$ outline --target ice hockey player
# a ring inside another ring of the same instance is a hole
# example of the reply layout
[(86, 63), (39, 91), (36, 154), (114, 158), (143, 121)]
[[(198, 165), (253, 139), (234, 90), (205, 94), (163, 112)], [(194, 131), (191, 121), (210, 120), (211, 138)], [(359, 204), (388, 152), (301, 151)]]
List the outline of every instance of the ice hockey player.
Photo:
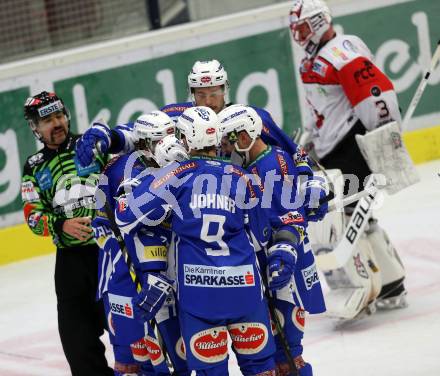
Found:
[[(207, 106), (217, 113), (231, 104), (229, 98), (229, 84), (227, 72), (219, 60), (196, 61), (193, 66), (188, 76), (188, 91), (193, 101), (169, 104), (160, 109), (166, 113), (175, 121), (187, 109), (194, 106)], [(98, 125), (93, 126), (85, 132), (85, 136), (77, 143), (77, 151), (81, 156), (81, 163), (88, 164), (94, 159), (93, 148), (98, 141), (103, 142), (105, 146), (105, 151), (117, 153), (123, 150), (132, 150), (132, 145), (130, 133), (131, 124), (122, 125), (111, 130), (102, 128)], [(289, 136), (274, 122), (270, 114), (265, 109), (254, 107), (259, 114), (263, 121), (262, 139), (269, 144), (279, 146), (293, 156), (295, 162), (301, 174), (306, 175), (313, 174), (311, 170), (312, 163), (303, 149), (293, 142)], [(222, 140), (221, 156), (229, 157), (234, 147), (226, 140)]]
[(249, 236), (248, 228), (251, 223), (258, 225), (258, 212), (251, 207), (256, 197), (252, 186), (247, 179), (243, 170), (215, 157), (220, 140), (217, 115), (208, 107), (193, 107), (184, 111), (177, 121), (176, 134), (180, 135), (190, 154), (190, 160), (174, 164), (159, 172), (156, 177), (147, 177), (130, 193), (123, 197), (124, 205), (116, 211), (119, 226), (124, 231), (132, 231), (143, 223), (155, 223), (170, 215), (171, 226), (174, 236), (179, 315), (189, 368), (196, 370), (196, 375), (217, 376), (228, 375), (228, 331), (231, 338), (240, 368), (243, 375), (275, 375), (275, 364), (272, 356), (275, 349), (273, 337), (271, 333), (268, 309), (262, 294), (262, 289), (255, 251)]
[[(184, 110), (193, 106), (206, 106), (210, 108), (218, 114), (222, 110), (226, 107), (231, 105), (229, 94), (229, 82), (227, 72), (222, 64), (216, 59), (203, 61), (196, 61), (188, 75), (188, 91), (193, 101), (166, 105), (160, 109), (166, 113), (173, 119), (177, 119)], [(313, 174), (310, 167), (314, 164), (309, 160), (307, 153), (292, 140), (273, 120), (269, 112), (261, 108), (253, 107), (257, 112), (263, 121), (262, 139), (265, 143), (278, 146), (293, 156), (295, 162), (301, 174), (308, 175)], [(221, 156), (226, 157), (230, 157), (233, 147), (227, 139), (222, 139), (221, 148)]]
[(104, 353), (106, 348), (99, 338), (103, 333), (105, 320), (102, 302), (95, 302), (95, 295), (98, 282), (97, 277), (98, 247), (93, 238), (90, 223), (95, 214), (94, 205), (94, 190), (98, 176), (107, 160), (102, 155), (98, 155), (94, 162), (84, 167), (80, 165), (74, 146), (78, 137), (70, 132), (70, 117), (69, 112), (62, 99), (52, 92), (44, 91), (27, 99), (24, 105), (24, 116), (36, 138), (44, 144), (43, 148), (28, 158), (24, 166), (22, 184), (22, 196), (25, 221), (33, 233), (40, 236), (51, 236), (56, 247), (55, 282), (58, 316), (58, 328), (63, 349), (73, 376), (91, 375), (112, 375), (113, 371), (109, 368)]
[[(272, 230), (268, 249), (258, 252), (260, 265), (263, 270), (268, 269), (269, 279), (269, 287), (273, 293), (276, 308), (291, 350), (291, 355), (301, 376), (313, 375), (311, 365), (303, 361), (301, 341), (303, 336), (306, 311), (313, 314), (325, 312), (325, 307), (321, 287), (313, 255), (307, 237), (307, 219), (312, 217), (313, 206), (319, 206), (319, 200), (325, 198), (326, 190), (319, 179), (311, 179), (304, 182), (304, 186), (300, 187), (298, 172), (290, 155), (280, 148), (268, 145), (261, 139), (262, 125), (261, 118), (252, 107), (241, 105), (232, 105), (220, 112), (219, 117), (222, 133), (234, 146), (236, 152), (242, 154), (246, 169), (260, 178), (263, 195), (261, 206), (269, 222), (267, 228)], [(276, 359), (278, 375), (290, 375), (289, 366), (280, 339), (276, 335), (277, 343)], [(273, 192), (269, 200), (265, 198), (266, 192)], [(319, 207), (326, 213), (326, 203)]]
[[(140, 116), (135, 122), (133, 131), (136, 151), (113, 158), (107, 165), (101, 176), (97, 192), (97, 215), (92, 223), (98, 243), (101, 247), (99, 277), (99, 294), (103, 297), (115, 359), (115, 375), (170, 375), (162, 345), (156, 337), (149, 320), (155, 317), (160, 334), (177, 375), (189, 375), (179, 341), (181, 341), (180, 331), (173, 294), (167, 295), (167, 289), (171, 289), (172, 281), (166, 276), (167, 262), (167, 251), (171, 235), (170, 230), (162, 224), (157, 226), (143, 226), (133, 233), (124, 237), (124, 242), (130, 259), (134, 266), (134, 272), (139, 278), (142, 290), (138, 292), (132, 274), (113, 231), (110, 221), (114, 221), (115, 197), (120, 186), (128, 185), (132, 186), (138, 182), (136, 177), (151, 168), (159, 167), (152, 155), (157, 143), (167, 138), (166, 146), (174, 152), (173, 157), (177, 156), (176, 149), (182, 159), (187, 157), (186, 151), (173, 134), (175, 124), (164, 112), (154, 111)], [(163, 286), (162, 290), (155, 286)]]
[[(311, 142), (302, 141), (313, 145), (313, 149), (322, 165), (328, 169), (340, 169), (344, 175), (357, 176), (360, 190), (371, 172), (359, 149), (355, 138), (355, 134), (363, 134), (393, 120), (400, 122), (401, 118), (396, 93), (390, 80), (373, 62), (373, 56), (362, 40), (356, 36), (351, 35), (337, 34), (332, 24), (329, 8), (322, 0), (296, 0), (290, 13), (290, 27), (293, 38), (304, 50), (306, 55), (300, 66), (300, 74), (311, 115), (310, 120), (305, 126)], [(359, 250), (361, 259), (353, 257), (346, 275), (358, 276), (358, 281), (352, 280), (351, 284), (358, 285), (361, 271), (370, 275), (372, 284), (379, 280), (379, 286), (371, 286), (372, 295), (369, 303), (377, 296), (377, 307), (382, 308), (397, 308), (406, 306), (406, 291), (404, 285), (405, 271), (396, 251), (390, 242), (384, 230), (379, 227), (376, 219), (370, 219), (368, 228), (363, 235), (365, 247)], [(373, 276), (378, 267), (380, 274), (379, 279)], [(345, 194), (347, 194), (349, 180), (346, 180)], [(353, 205), (347, 209), (347, 214), (353, 211)]]

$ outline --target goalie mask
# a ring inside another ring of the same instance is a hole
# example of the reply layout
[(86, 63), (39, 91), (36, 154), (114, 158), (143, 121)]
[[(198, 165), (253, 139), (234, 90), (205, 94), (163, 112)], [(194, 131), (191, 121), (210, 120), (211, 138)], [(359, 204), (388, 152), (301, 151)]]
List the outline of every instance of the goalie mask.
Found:
[(174, 123), (170, 117), (165, 113), (161, 111), (154, 111), (140, 116), (134, 123), (134, 142), (138, 144), (140, 148), (147, 147), (154, 154), (155, 144), (166, 136), (174, 133)]
[(293, 7), (290, 12), (290, 27), (293, 38), (305, 51), (311, 58), (316, 54), (322, 37), (327, 30), (329, 30), (331, 23), (331, 17), (329, 7), (321, 0), (295, 0)]
[(42, 138), (37, 129), (39, 121), (57, 112), (63, 112), (66, 117), (69, 130), (70, 128), (70, 114), (61, 98), (57, 96), (54, 92), (43, 91), (43, 92), (28, 98), (25, 102), (24, 107), (24, 116), (27, 121), (29, 126), (37, 139), (42, 141)]
[(188, 88), (193, 104), (196, 105), (196, 100), (194, 94), (194, 89), (197, 88), (221, 86), (223, 87), (224, 102), (229, 104), (229, 85), (227, 72), (219, 61), (214, 59), (215, 60), (201, 61), (196, 61), (193, 66), (188, 76)]

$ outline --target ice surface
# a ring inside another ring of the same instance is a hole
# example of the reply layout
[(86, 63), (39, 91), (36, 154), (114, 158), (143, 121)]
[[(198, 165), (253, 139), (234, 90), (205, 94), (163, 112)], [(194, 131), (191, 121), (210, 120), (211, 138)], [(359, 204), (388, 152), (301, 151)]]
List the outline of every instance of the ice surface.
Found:
[[(408, 308), (389, 312), (378, 312), (374, 315), (341, 328), (337, 327), (335, 321), (320, 315), (309, 317), (306, 326), (304, 358), (314, 366), (314, 375), (355, 376), (383, 375), (392, 376), (415, 375), (440, 376), (440, 256), (440, 176), (440, 160), (418, 166), (422, 179), (420, 183), (393, 196), (387, 196), (383, 207), (375, 213), (398, 250), (407, 269)], [(57, 333), (56, 304), (53, 282), (54, 254), (0, 267), (0, 299), (2, 306), (0, 313), (0, 375), (17, 376), (62, 376), (70, 374)], [(235, 358), (231, 356), (230, 363), (231, 375), (240, 375)], [(107, 353), (111, 362), (111, 351)]]

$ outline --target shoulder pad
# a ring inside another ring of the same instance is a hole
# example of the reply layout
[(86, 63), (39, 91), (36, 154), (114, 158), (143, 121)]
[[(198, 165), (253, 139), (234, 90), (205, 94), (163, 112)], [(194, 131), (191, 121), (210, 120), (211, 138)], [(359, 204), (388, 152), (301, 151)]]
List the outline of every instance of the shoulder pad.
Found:
[(364, 56), (371, 60), (371, 54), (365, 44), (357, 36), (343, 35), (337, 35), (334, 39), (330, 40), (319, 52), (317, 56), (321, 57), (333, 65), (338, 70), (350, 62), (359, 57)]

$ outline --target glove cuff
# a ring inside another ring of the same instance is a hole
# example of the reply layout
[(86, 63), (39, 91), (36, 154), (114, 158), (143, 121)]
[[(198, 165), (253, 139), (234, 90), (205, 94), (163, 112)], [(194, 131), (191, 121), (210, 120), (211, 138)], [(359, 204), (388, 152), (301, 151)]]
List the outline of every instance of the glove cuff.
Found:
[(275, 252), (285, 252), (289, 254), (294, 258), (295, 262), (296, 262), (298, 255), (297, 257), (297, 252), (295, 248), (292, 244), (286, 243), (278, 243), (271, 246), (268, 250), (268, 254), (269, 256)]
[(152, 273), (147, 273), (147, 283), (152, 286), (153, 286), (168, 295), (172, 292), (173, 286), (172, 284), (167, 281), (166, 277), (161, 276), (160, 274)]

